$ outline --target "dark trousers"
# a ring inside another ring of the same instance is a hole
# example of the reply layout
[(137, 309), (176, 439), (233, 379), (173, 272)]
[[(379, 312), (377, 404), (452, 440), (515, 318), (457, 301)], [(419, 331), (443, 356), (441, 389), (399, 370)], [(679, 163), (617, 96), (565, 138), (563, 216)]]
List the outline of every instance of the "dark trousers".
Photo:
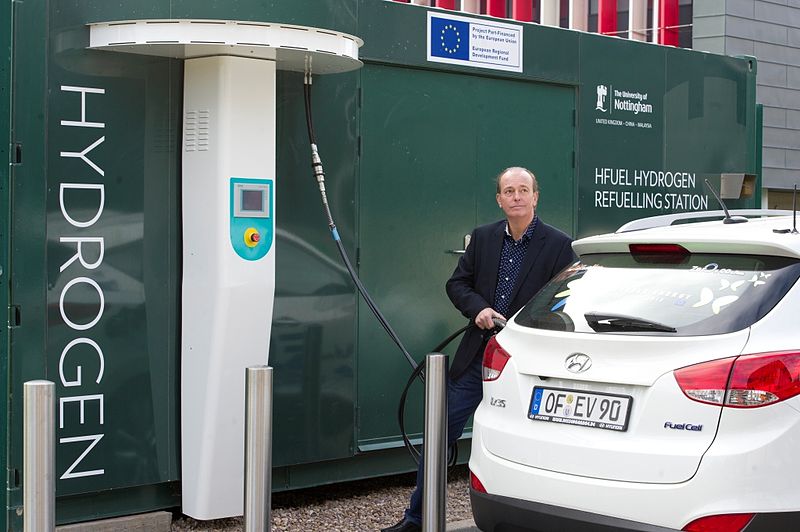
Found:
[[(467, 421), (477, 408), (482, 398), (482, 356), (476, 355), (467, 369), (455, 380), (448, 379), (448, 401), (447, 406), (448, 424), (447, 439), (448, 447), (461, 436)], [(409, 508), (405, 512), (405, 518), (419, 525), (422, 521), (423, 475), (423, 461), (421, 457), (418, 469), (415, 489), (411, 496)]]

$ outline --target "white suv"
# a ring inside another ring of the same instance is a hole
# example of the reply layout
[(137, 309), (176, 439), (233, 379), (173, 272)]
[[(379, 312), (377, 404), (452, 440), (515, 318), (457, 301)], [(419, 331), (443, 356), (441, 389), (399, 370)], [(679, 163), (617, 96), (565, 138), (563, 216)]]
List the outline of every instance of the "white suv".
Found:
[(551, 281), (489, 342), (484, 355), (484, 398), (475, 415), (471, 459), (471, 497), (476, 525), (484, 531), (545, 530), (667, 530), (711, 531), (800, 530), (800, 282), (800, 235), (792, 231), (793, 216), (764, 217), (740, 223), (698, 222), (636, 230), (681, 218), (670, 216), (636, 221), (616, 233), (577, 240), (572, 246), (580, 259)]

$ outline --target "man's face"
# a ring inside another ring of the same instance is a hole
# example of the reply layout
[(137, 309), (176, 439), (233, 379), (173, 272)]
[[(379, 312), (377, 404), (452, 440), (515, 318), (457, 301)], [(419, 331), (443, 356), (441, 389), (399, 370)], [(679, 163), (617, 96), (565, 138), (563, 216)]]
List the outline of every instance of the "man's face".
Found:
[(538, 192), (532, 192), (532, 178), (525, 172), (515, 171), (504, 174), (500, 179), (500, 192), (496, 196), (498, 204), (502, 209), (509, 220), (514, 219), (532, 219), (538, 202)]

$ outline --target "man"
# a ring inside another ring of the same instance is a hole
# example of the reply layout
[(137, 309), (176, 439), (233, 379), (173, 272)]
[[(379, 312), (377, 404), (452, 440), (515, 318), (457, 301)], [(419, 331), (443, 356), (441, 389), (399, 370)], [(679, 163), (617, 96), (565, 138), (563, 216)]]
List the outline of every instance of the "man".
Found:
[[(503, 171), (497, 178), (497, 202), (507, 219), (476, 228), (473, 232), (470, 243), (446, 286), (447, 293), (456, 308), (476, 325), (467, 330), (459, 345), (449, 372), (448, 393), (448, 446), (459, 438), (469, 417), (473, 414), (482, 398), (482, 353), (495, 327), (493, 319), (505, 319), (512, 316), (538, 292), (555, 274), (574, 261), (570, 237), (539, 220), (536, 212), (539, 196), (538, 185), (534, 174), (525, 168), (512, 167)], [(411, 497), (410, 505), (400, 522), (381, 532), (412, 532), (421, 530), (423, 465), (420, 461), (417, 477), (417, 485)]]

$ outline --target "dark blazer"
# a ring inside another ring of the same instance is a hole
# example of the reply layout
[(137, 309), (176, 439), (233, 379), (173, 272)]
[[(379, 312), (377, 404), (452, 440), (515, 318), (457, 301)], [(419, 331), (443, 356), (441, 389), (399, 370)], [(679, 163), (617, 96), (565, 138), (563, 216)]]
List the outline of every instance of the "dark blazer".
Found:
[[(446, 284), (446, 291), (454, 306), (472, 322), (482, 309), (493, 306), (499, 263), (507, 220), (500, 221), (475, 228), (465, 253), (461, 256), (454, 272)], [(533, 234), (513, 290), (507, 318), (515, 314), (557, 273), (576, 259), (571, 247), (571, 238), (562, 232), (544, 223), (540, 219)], [(459, 345), (450, 369), (450, 378), (457, 378), (483, 349), (485, 340), (491, 332), (472, 326), (465, 333)]]

